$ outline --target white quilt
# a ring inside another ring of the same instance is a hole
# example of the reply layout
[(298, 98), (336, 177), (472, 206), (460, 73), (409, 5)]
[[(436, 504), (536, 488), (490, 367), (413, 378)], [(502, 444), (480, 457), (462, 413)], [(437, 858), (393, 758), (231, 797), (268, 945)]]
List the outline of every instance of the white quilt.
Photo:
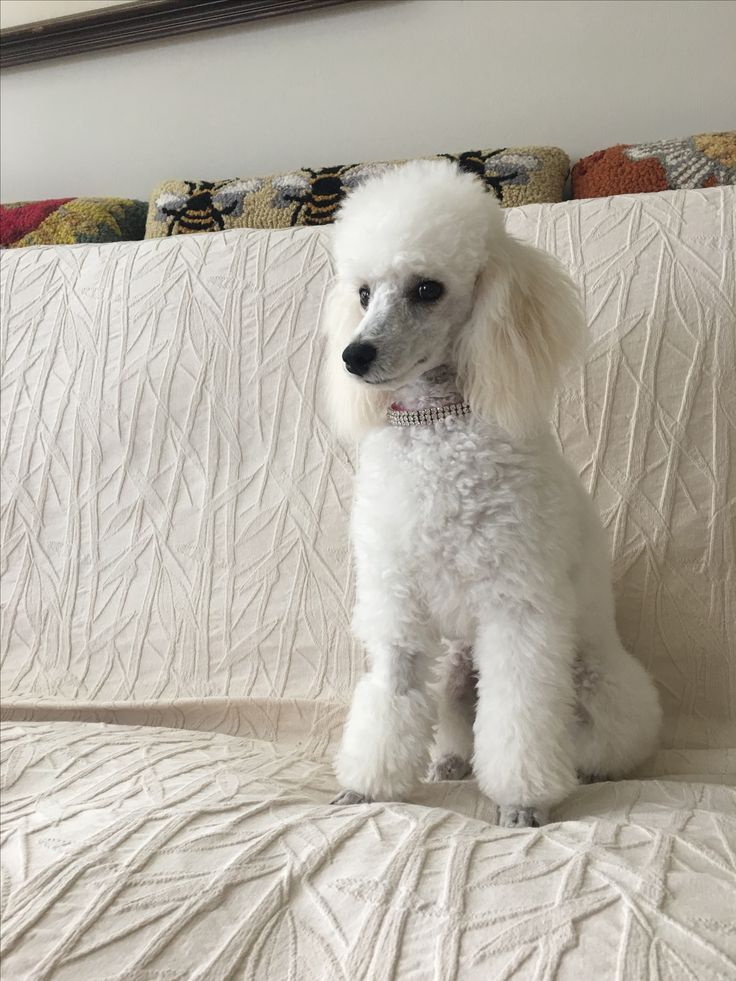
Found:
[(563, 446), (596, 498), (611, 538), (621, 636), (656, 676), (667, 715), (662, 752), (633, 781), (584, 787), (553, 814), (557, 823), (535, 831), (499, 830), (472, 781), (424, 787), (412, 803), (336, 810), (325, 806), (336, 786), (328, 764), (362, 659), (348, 634), (352, 584), (346, 529), (351, 490), (351, 448), (336, 444), (323, 421), (317, 393), (322, 344), (315, 327), (332, 272), (327, 231), (232, 232), (114, 245), (25, 249), (2, 254), (2, 634), (3, 783), (2, 872), (4, 976), (14, 979), (382, 979), (521, 978), (724, 979), (736, 976), (736, 758), (736, 602), (734, 524), (736, 477), (730, 454), (736, 423), (736, 195), (724, 188), (532, 206), (506, 214), (512, 232), (559, 255), (583, 288), (592, 333), (586, 364), (569, 378), (554, 419)]

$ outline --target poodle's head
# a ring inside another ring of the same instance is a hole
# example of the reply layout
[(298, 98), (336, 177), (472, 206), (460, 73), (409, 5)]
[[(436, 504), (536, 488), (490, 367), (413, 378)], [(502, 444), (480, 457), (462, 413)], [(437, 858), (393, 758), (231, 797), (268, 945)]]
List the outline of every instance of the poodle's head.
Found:
[(505, 232), (499, 205), (476, 177), (460, 171), (451, 161), (412, 161), (358, 187), (346, 198), (333, 231), (337, 278), (326, 307), (328, 391), (336, 424), (346, 435), (359, 436), (365, 428), (383, 423), (392, 393), (430, 369), (446, 363), (456, 370), (460, 391), (476, 415), (496, 423), (514, 435), (527, 435), (546, 421), (562, 367), (574, 353), (583, 335), (583, 321), (575, 288), (552, 257), (513, 239)]

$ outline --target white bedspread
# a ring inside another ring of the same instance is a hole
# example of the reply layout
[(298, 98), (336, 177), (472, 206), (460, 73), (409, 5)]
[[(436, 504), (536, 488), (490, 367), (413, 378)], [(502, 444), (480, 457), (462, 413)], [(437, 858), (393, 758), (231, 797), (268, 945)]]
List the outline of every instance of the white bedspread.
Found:
[(317, 394), (322, 343), (315, 328), (332, 270), (325, 230), (231, 232), (115, 245), (25, 249), (2, 254), (2, 665), (3, 755), (2, 880), (4, 975), (9, 979), (381, 979), (522, 978), (722, 979), (736, 976), (736, 798), (736, 606), (732, 447), (736, 417), (736, 198), (732, 187), (532, 206), (507, 213), (511, 231), (558, 254), (584, 289), (592, 336), (586, 364), (569, 378), (554, 420), (564, 448), (596, 498), (611, 538), (621, 636), (656, 676), (667, 715), (662, 752), (631, 781), (582, 787), (542, 830), (503, 831), (472, 781), (423, 787), (410, 804), (328, 808), (335, 786), (329, 762), (362, 660), (348, 633), (352, 585), (346, 527), (351, 491), (351, 450), (335, 442), (321, 417)]

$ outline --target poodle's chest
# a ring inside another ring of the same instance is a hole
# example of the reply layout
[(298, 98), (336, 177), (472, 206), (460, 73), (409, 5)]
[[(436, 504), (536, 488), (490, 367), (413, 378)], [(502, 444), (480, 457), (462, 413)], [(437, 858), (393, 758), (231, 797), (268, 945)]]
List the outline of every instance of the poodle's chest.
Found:
[(523, 520), (523, 513), (534, 506), (534, 477), (527, 458), (522, 459), (506, 445), (495, 446), (471, 427), (449, 421), (439, 438), (436, 432), (383, 430), (368, 438), (362, 448), (354, 502), (353, 527), (355, 538), (396, 557), (398, 553), (443, 570), (468, 575), (479, 560), (486, 564), (489, 552), (509, 530)]

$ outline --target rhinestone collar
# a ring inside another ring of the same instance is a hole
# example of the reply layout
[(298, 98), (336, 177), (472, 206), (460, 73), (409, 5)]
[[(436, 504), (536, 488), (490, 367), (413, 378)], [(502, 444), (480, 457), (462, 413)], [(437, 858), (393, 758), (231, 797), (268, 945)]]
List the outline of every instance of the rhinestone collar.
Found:
[(452, 417), (462, 417), (468, 415), (471, 410), (467, 403), (458, 402), (436, 406), (431, 406), (414, 410), (405, 409), (399, 403), (394, 403), (387, 409), (387, 419), (390, 424), (397, 427), (418, 426), (426, 426), (445, 418)]

